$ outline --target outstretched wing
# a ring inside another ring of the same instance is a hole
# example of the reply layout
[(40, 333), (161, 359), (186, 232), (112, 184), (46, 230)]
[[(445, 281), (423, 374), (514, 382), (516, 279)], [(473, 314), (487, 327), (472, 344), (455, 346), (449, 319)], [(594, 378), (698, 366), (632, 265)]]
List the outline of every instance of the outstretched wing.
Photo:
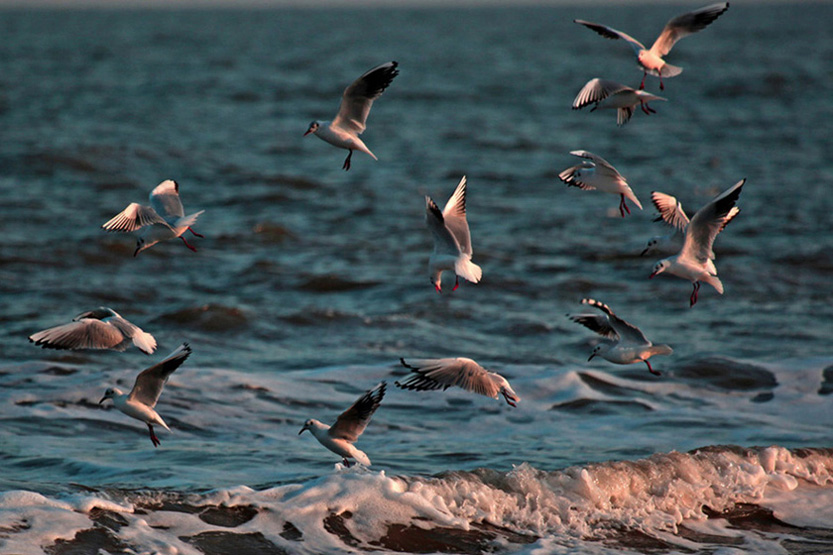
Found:
[(129, 395), (128, 400), (135, 400), (153, 408), (156, 404), (165, 384), (170, 376), (188, 357), (192, 351), (188, 343), (183, 343), (165, 359), (159, 363), (144, 370), (137, 377), (134, 386)]
[(681, 203), (673, 196), (655, 190), (651, 195), (652, 202), (659, 213), (655, 221), (663, 221), (673, 227), (683, 232), (685, 231), (689, 223), (689, 219), (682, 207)]
[(360, 135), (366, 128), (366, 121), (374, 100), (378, 98), (391, 83), (394, 78), (399, 74), (397, 61), (392, 61), (380, 65), (368, 71), (347, 87), (343, 93), (342, 99), (337, 116), (333, 119), (333, 125), (349, 130)]
[(580, 109), (592, 103), (597, 103), (614, 94), (629, 89), (629, 87), (613, 81), (595, 78), (586, 83), (584, 87), (578, 93), (572, 105), (572, 109)]
[(179, 186), (177, 182), (173, 180), (165, 180), (156, 187), (150, 194), (150, 203), (154, 210), (169, 224), (184, 216), (184, 209), (179, 194)]
[(331, 437), (352, 442), (356, 441), (363, 432), (375, 411), (377, 410), (385, 394), (386, 388), (386, 382), (382, 382), (361, 396), (354, 404), (339, 416), (328, 432)]
[(704, 7), (694, 11), (677, 16), (668, 22), (650, 49), (651, 52), (661, 57), (667, 54), (678, 40), (704, 29), (726, 11), (729, 7), (729, 2), (723, 2)]
[(583, 25), (596, 32), (605, 38), (610, 39), (623, 39), (629, 44), (637, 55), (638, 55), (641, 50), (645, 50), (644, 46), (641, 42), (627, 34), (607, 26), (578, 19), (573, 22)]
[(467, 183), (466, 176), (463, 176), (454, 192), (447, 202), (443, 211), (443, 217), (446, 227), (456, 240), (462, 253), (471, 256), (473, 252), (472, 249), (470, 231), (466, 217), (466, 203)]
[(497, 397), (500, 387), (489, 375), (485, 369), (473, 360), (466, 358), (446, 358), (442, 359), (412, 359), (411, 364), (406, 363), (404, 359), (399, 359), (402, 365), (414, 372), (401, 382), (395, 382), (397, 386), (404, 389), (420, 391), (443, 389), (454, 386), (489, 397)]
[(599, 301), (592, 299), (586, 298), (581, 301), (582, 304), (587, 304), (601, 310), (607, 315), (610, 325), (619, 337), (621, 342), (625, 342), (639, 344), (651, 344), (639, 328), (636, 327), (615, 315), (615, 314), (609, 306)]
[(29, 336), (29, 341), (44, 348), (76, 350), (83, 349), (107, 349), (124, 350), (126, 346), (125, 337), (119, 329), (107, 322), (94, 318), (81, 318), (69, 323), (44, 330)]
[(133, 232), (147, 225), (160, 224), (167, 225), (167, 222), (152, 208), (148, 206), (143, 206), (137, 203), (131, 203), (124, 210), (101, 226), (103, 229), (113, 232)]
[(622, 182), (627, 182), (615, 167), (600, 156), (585, 150), (575, 150), (570, 152), (570, 154), (592, 162), (595, 167), (596, 172)]
[(713, 244), (716, 237), (739, 212), (735, 206), (746, 180), (743, 179), (716, 197), (700, 209), (692, 218), (687, 229), (684, 244), (679, 256), (683, 258), (693, 259), (702, 264), (714, 258), (713, 250)]
[(461, 252), (461, 247), (457, 240), (446, 225), (444, 216), (437, 205), (430, 197), (426, 196), (426, 225), (431, 231), (434, 238), (434, 251), (440, 253), (446, 253), (457, 257)]

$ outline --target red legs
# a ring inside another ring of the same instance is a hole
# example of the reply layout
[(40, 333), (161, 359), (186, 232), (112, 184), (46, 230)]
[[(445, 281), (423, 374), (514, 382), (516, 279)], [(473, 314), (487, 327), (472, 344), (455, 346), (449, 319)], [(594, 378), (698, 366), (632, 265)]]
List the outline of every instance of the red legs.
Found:
[(154, 447), (158, 447), (161, 443), (160, 441), (155, 434), (152, 425), (148, 423), (147, 426), (148, 426), (150, 438), (154, 446)]
[(187, 229), (189, 231), (195, 236), (200, 238), (204, 238), (204, 235), (200, 234), (196, 232), (189, 226)]
[(648, 360), (644, 360), (651, 374), (652, 373), (654, 375), (660, 376), (662, 375), (661, 372), (658, 371), (653, 369)]
[(647, 78), (647, 74), (645, 71), (643, 74), (643, 78), (640, 84), (639, 89), (640, 90), (644, 90), (645, 82), (646, 76)]
[(435, 283), (435, 290), (440, 294), (442, 293), (441, 286), (438, 282), (436, 285)]
[(690, 307), (693, 307), (696, 302), (697, 302), (698, 298), (698, 294), (700, 286), (701, 285), (699, 281), (695, 281), (693, 285), (693, 291), (690, 298)]
[(351, 158), (353, 153), (353, 149), (349, 149), (349, 153), (343, 164), (343, 170), (347, 171), (350, 169), (351, 165)]
[(180, 236), (180, 238), (189, 249), (194, 252), (197, 252), (197, 249), (188, 243), (184, 236)]
[(505, 391), (501, 391), (506, 401), (509, 405), (513, 407), (517, 407), (516, 403), (512, 401)]
[(652, 109), (651, 107), (646, 104), (648, 103), (641, 102), (640, 105), (642, 110), (646, 115), (650, 115), (652, 113), (656, 113), (656, 110)]
[(620, 213), (623, 218), (625, 217), (625, 212), (627, 212), (627, 215), (631, 213), (625, 201), (625, 197), (624, 194), (620, 194), (621, 199), (619, 207)]
[(452, 292), (456, 291), (456, 290), (459, 286), (459, 277), (455, 276), (455, 285), (452, 290)]

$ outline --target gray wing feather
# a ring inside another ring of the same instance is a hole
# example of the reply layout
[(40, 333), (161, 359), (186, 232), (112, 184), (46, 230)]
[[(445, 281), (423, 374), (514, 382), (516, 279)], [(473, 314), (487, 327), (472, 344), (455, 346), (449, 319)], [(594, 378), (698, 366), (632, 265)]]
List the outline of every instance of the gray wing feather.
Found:
[(179, 186), (177, 182), (173, 180), (165, 180), (156, 187), (150, 194), (150, 202), (151, 206), (156, 212), (160, 216), (169, 224), (184, 216), (183, 206), (179, 194)]
[(708, 259), (713, 259), (713, 244), (716, 237), (739, 212), (735, 206), (746, 180), (743, 179), (716, 197), (700, 209), (692, 218), (687, 229), (684, 244), (679, 256), (696, 260), (701, 263), (706, 263)]
[(333, 121), (333, 125), (351, 130), (357, 134), (361, 134), (366, 128), (366, 121), (374, 100), (378, 98), (391, 83), (394, 78), (398, 75), (397, 62), (391, 61), (380, 65), (368, 71), (356, 80), (344, 90), (338, 113)]
[(473, 360), (466, 358), (446, 358), (444, 359), (413, 359), (410, 365), (400, 358), (402, 365), (412, 370), (413, 373), (401, 382), (396, 382), (397, 386), (404, 389), (422, 391), (427, 390), (446, 389), (452, 386), (456, 386), (468, 391), (490, 397), (497, 397), (500, 387), (490, 376), (486, 370)]
[(382, 382), (361, 396), (353, 405), (341, 414), (328, 432), (331, 437), (352, 442), (356, 441), (363, 432), (375, 411), (377, 410), (385, 394), (386, 388), (386, 382)]
[(137, 377), (134, 386), (129, 395), (128, 400), (135, 400), (153, 408), (156, 404), (165, 384), (170, 376), (188, 357), (192, 351), (188, 343), (183, 343), (163, 361), (144, 370)]
[(29, 341), (44, 348), (77, 350), (82, 349), (111, 349), (122, 351), (126, 349), (128, 343), (124, 334), (116, 327), (108, 323), (95, 318), (83, 318), (72, 322), (44, 330), (30, 336)]
[(728, 1), (704, 7), (694, 11), (672, 18), (665, 26), (650, 50), (661, 57), (666, 55), (672, 48), (677, 41), (701, 30), (709, 25), (727, 10), (729, 6)]

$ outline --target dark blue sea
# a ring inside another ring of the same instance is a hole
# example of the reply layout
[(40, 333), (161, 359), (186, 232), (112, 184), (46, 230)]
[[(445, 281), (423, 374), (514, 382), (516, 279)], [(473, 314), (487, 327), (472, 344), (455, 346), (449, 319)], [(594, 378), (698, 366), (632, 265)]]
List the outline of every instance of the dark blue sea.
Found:
[[(612, 111), (570, 110), (575, 94), (594, 76), (637, 86), (642, 77), (629, 48), (572, 23), (577, 18), (608, 24), (650, 44), (667, 20), (697, 4), (474, 8), (360, 8), (241, 10), (0, 10), (0, 552), (14, 554), (365, 553), (821, 553), (833, 551), (833, 349), (833, 150), (833, 37), (823, 23), (833, 20), (833, 4), (737, 2), (707, 29), (678, 43), (666, 59), (685, 71), (664, 84), (649, 76), (646, 89), (667, 99), (618, 128)], [(689, 214), (744, 177), (739, 214), (716, 239), (714, 250), (724, 295), (704, 284), (695, 307), (688, 307), (692, 284), (674, 277), (647, 278), (661, 253), (639, 256), (650, 237), (666, 233), (649, 201), (652, 190), (675, 195)], [(467, 212), (481, 282), (437, 293), (429, 281), (428, 258), (434, 243), (424, 221), (425, 194), (442, 205), (464, 174), (468, 177)], [(349, 173), (340, 169), (346, 152), (303, 134), (311, 120), (334, 117), (344, 87), (372, 66), (397, 60), (401, 73), (373, 107), (363, 139), (380, 160), (356, 152)], [(191, 252), (176, 238), (134, 256), (135, 237), (102, 231), (101, 225), (166, 179), (176, 179), (187, 214), (201, 209)], [(157, 353), (40, 350), (27, 337), (98, 306), (109, 306), (158, 338)], [(469, 357), (506, 377), (521, 399), (517, 407), (463, 391), (411, 392), (393, 387), (406, 373), (398, 358)], [(662, 376), (588, 357), (599, 337), (568, 319), (596, 298), (674, 353), (650, 360)], [(130, 389), (136, 375), (186, 341), (194, 353), (170, 379), (156, 407), (171, 427), (154, 449), (144, 425), (97, 401), (109, 385)], [(344, 466), (308, 434), (297, 435), (307, 417), (332, 423), (358, 396), (384, 379), (389, 392), (357, 444), (374, 462), (369, 468)], [(557, 178), (579, 148), (602, 155), (624, 175), (645, 207), (622, 219), (616, 196), (568, 187)]]

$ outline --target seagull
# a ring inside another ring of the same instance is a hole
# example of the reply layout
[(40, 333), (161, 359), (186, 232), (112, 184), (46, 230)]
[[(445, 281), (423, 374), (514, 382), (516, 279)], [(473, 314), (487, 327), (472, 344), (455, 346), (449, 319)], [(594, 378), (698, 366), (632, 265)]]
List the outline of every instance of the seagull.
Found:
[(403, 389), (419, 391), (424, 391), (441, 389), (445, 390), (451, 386), (457, 386), (465, 390), (496, 399), (501, 393), (509, 405), (515, 408), (520, 399), (505, 378), (496, 373), (488, 371), (472, 359), (459, 357), (459, 358), (427, 359), (416, 359), (412, 360), (413, 365), (406, 363), (404, 359), (400, 358), (401, 364), (414, 372), (401, 382), (397, 381), (395, 385)]
[[(652, 237), (641, 254), (643, 256), (648, 253), (656, 250), (670, 254), (679, 251), (683, 243), (689, 219), (681, 204), (675, 197), (655, 190), (650, 197), (659, 214), (654, 221), (662, 221), (672, 227), (672, 232), (668, 235)], [(733, 207), (725, 217), (724, 226), (739, 213), (739, 208)], [(710, 258), (708, 262), (714, 265)]]
[(434, 240), (434, 249), (429, 260), (430, 279), (438, 293), (442, 293), (441, 280), (442, 272), (446, 270), (455, 272), (455, 285), (452, 291), (458, 289), (460, 276), (473, 283), (478, 283), (482, 276), (482, 269), (470, 261), (473, 254), (469, 227), (466, 218), (466, 193), (467, 181), (464, 175), (442, 212), (429, 196), (425, 196), (426, 206), (426, 224), (433, 234)]
[(608, 80), (594, 78), (586, 83), (584, 87), (580, 90), (572, 105), (572, 110), (580, 109), (594, 102), (595, 104), (591, 111), (601, 108), (617, 109), (617, 125), (622, 126), (629, 121), (637, 104), (639, 104), (643, 112), (648, 115), (657, 112), (646, 104), (654, 100), (667, 100), (667, 99)]
[(570, 154), (584, 159), (581, 164), (566, 169), (559, 174), (559, 178), (569, 186), (575, 186), (585, 190), (592, 190), (597, 189), (603, 192), (621, 195), (619, 209), (621, 216), (625, 218), (625, 212), (631, 213), (625, 202), (626, 197), (641, 210), (641, 204), (623, 176), (609, 163), (603, 158), (585, 150), (573, 150)]
[(98, 404), (102, 404), (106, 399), (112, 399), (115, 407), (120, 411), (133, 418), (143, 421), (147, 424), (150, 438), (155, 448), (161, 443), (154, 432), (153, 425), (159, 425), (170, 432), (170, 428), (154, 409), (163, 388), (169, 377), (188, 357), (192, 352), (188, 343), (183, 343), (165, 359), (161, 362), (142, 371), (137, 377), (134, 385), (129, 394), (125, 394), (117, 388), (108, 388)]
[(179, 184), (173, 180), (165, 180), (152, 190), (149, 196), (150, 206), (144, 206), (137, 203), (131, 203), (120, 213), (101, 226), (104, 230), (115, 232), (132, 232), (141, 229), (134, 256), (161, 241), (177, 237), (181, 239), (189, 249), (196, 252), (196, 248), (189, 244), (183, 234), (187, 231), (200, 238), (205, 237), (191, 229), (196, 220), (204, 211), (197, 212), (186, 217), (183, 208), (179, 195)]
[(723, 295), (724, 288), (717, 275), (717, 271), (714, 262), (713, 244), (716, 237), (739, 212), (735, 205), (746, 179), (744, 178), (709, 202), (696, 213), (687, 226), (683, 246), (677, 255), (659, 261), (654, 267), (650, 279), (664, 271), (682, 278), (690, 280), (693, 284), (693, 291), (690, 298), (690, 307), (696, 303), (701, 281), (706, 282)]
[(702, 30), (714, 21), (729, 8), (729, 2), (722, 2), (671, 18), (649, 50), (642, 43), (625, 33), (606, 26), (578, 19), (573, 21), (586, 27), (609, 39), (622, 39), (629, 43), (637, 57), (638, 63), (643, 71), (643, 78), (639, 88), (643, 90), (646, 77), (649, 73), (660, 78), (660, 89), (664, 90), (663, 77), (673, 77), (682, 73), (682, 68), (668, 64), (664, 61), (663, 56), (667, 55), (678, 40)]
[(372, 465), (369, 457), (363, 452), (356, 448), (353, 444), (363, 432), (370, 420), (374, 412), (378, 409), (386, 391), (386, 383), (383, 381), (372, 389), (363, 394), (354, 404), (340, 415), (331, 427), (315, 419), (307, 420), (299, 433), (309, 430), (321, 445), (342, 457), (345, 467), (350, 465), (348, 458), (353, 458), (361, 464), (367, 466)]
[(153, 353), (157, 345), (155, 338), (127, 320), (109, 307), (99, 307), (99, 308), (82, 313), (73, 318), (72, 322), (47, 329), (29, 336), (29, 341), (44, 348), (76, 350), (85, 349), (109, 349), (124, 352), (131, 342), (147, 355)]
[(366, 129), (366, 121), (374, 100), (380, 96), (399, 73), (397, 61), (390, 61), (369, 70), (356, 80), (344, 90), (339, 110), (333, 121), (313, 121), (304, 135), (314, 134), (323, 140), (337, 147), (347, 149), (349, 153), (342, 166), (345, 171), (350, 169), (353, 150), (358, 150), (371, 156), (374, 160), (378, 160), (359, 137)]
[(655, 355), (669, 355), (673, 352), (670, 346), (664, 344), (655, 345), (647, 339), (641, 330), (615, 315), (608, 305), (593, 299), (586, 298), (581, 300), (581, 304), (587, 304), (600, 310), (605, 314), (589, 314), (567, 315), (572, 320), (581, 324), (609, 340), (599, 344), (594, 348), (588, 360), (592, 360), (596, 355), (616, 364), (633, 364), (641, 361), (645, 363), (652, 374), (661, 375), (659, 371), (653, 369), (648, 359)]

